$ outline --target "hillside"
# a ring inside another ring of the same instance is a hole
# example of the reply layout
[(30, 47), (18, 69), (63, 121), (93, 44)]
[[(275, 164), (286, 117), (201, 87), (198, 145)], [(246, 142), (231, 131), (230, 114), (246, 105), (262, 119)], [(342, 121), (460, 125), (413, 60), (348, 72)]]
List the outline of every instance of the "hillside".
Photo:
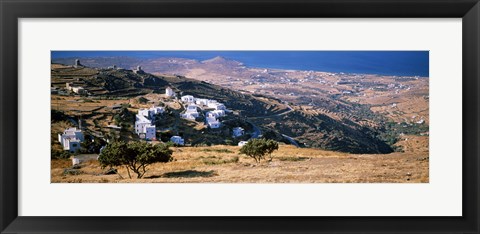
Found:
[[(292, 104), (287, 104), (283, 101), (269, 96), (238, 91), (201, 81), (177, 75), (155, 75), (145, 72), (137, 72), (126, 69), (76, 67), (58, 64), (52, 64), (52, 87), (64, 88), (66, 82), (70, 82), (77, 86), (84, 87), (90, 94), (89, 98), (101, 97), (106, 98), (137, 98), (156, 93), (163, 93), (166, 87), (170, 86), (181, 95), (192, 95), (198, 98), (209, 98), (217, 100), (225, 104), (229, 109), (233, 110), (238, 120), (246, 121), (260, 127), (264, 136), (285, 142), (290, 142), (283, 135), (291, 137), (303, 146), (353, 153), (389, 153), (393, 151), (391, 147), (377, 136), (382, 134), (380, 127), (370, 124), (365, 124), (361, 121), (379, 117), (369, 110), (362, 109), (344, 101), (337, 101), (344, 104), (335, 106), (339, 108), (348, 108), (352, 115), (360, 116), (359, 121), (352, 118), (337, 118), (327, 113), (306, 111), (300, 106)], [(224, 58), (214, 58), (214, 59), (202, 62), (210, 65), (225, 64)], [(233, 66), (237, 67), (241, 65), (235, 62), (229, 62)]]

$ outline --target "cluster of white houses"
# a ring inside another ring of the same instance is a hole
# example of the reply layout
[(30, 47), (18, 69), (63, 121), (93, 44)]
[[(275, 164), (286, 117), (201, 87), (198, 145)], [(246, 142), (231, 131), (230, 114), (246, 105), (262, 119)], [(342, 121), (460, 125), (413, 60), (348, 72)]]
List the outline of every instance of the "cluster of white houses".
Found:
[(186, 104), (186, 110), (184, 114), (182, 114), (182, 118), (194, 120), (199, 116), (198, 109), (199, 107), (213, 109), (206, 112), (205, 115), (206, 123), (209, 128), (215, 129), (221, 127), (221, 123), (217, 118), (225, 116), (226, 112), (226, 108), (224, 104), (220, 103), (216, 100), (208, 99), (196, 98), (191, 95), (186, 95), (181, 97), (181, 101)]
[[(200, 116), (198, 109), (209, 109), (205, 113), (206, 124), (207, 124), (209, 128), (215, 129), (221, 127), (221, 123), (218, 119), (225, 116), (227, 110), (224, 104), (220, 103), (217, 100), (196, 98), (190, 95), (181, 96), (181, 101), (185, 104), (186, 108), (185, 112), (180, 116), (183, 118), (193, 120)], [(135, 133), (141, 138), (147, 140), (156, 140), (156, 127), (154, 123), (159, 114), (164, 113), (165, 109), (161, 107), (152, 106), (151, 108), (139, 109), (136, 115), (135, 126)], [(85, 140), (81, 130), (76, 128), (68, 128), (62, 134), (58, 134), (58, 139), (64, 150), (67, 150), (73, 153), (81, 148), (81, 143)], [(178, 145), (184, 145), (184, 139), (179, 136), (171, 136), (170, 141)], [(244, 129), (241, 127), (233, 128), (233, 137), (238, 137), (244, 135)], [(83, 92), (81, 87), (70, 86), (72, 85), (67, 82), (67, 89), (80, 94)], [(164, 94), (169, 97), (175, 97), (176, 95), (174, 91), (168, 86)], [(142, 72), (141, 67), (137, 67), (136, 72)], [(242, 145), (246, 143), (242, 141)]]
[(84, 140), (84, 136), (81, 130), (76, 128), (67, 128), (62, 134), (58, 134), (58, 139), (62, 146), (64, 150), (74, 153), (75, 152), (81, 148), (81, 144)]
[[(153, 123), (158, 116), (158, 114), (164, 113), (165, 109), (162, 107), (156, 107), (154, 106), (148, 109), (140, 109), (136, 116), (135, 129), (135, 133), (139, 135), (141, 139), (142, 138), (148, 140), (156, 140), (156, 127)], [(179, 136), (173, 136), (170, 140), (175, 144), (184, 145), (184, 139)]]
[(148, 140), (155, 140), (156, 138), (156, 128), (154, 124), (153, 123), (158, 114), (160, 114), (164, 112), (165, 111), (163, 107), (156, 107), (154, 106), (148, 109), (140, 109), (138, 110), (138, 114), (136, 115), (135, 128), (135, 133), (139, 135), (141, 139), (142, 138)]

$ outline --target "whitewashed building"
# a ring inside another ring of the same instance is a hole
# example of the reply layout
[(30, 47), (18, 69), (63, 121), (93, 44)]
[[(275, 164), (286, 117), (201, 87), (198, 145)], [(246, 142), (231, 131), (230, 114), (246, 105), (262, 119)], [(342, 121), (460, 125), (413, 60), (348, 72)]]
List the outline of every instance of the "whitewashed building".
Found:
[(184, 139), (182, 137), (178, 136), (172, 136), (170, 139), (170, 141), (174, 143), (174, 144), (183, 145), (184, 145)]
[(165, 91), (165, 95), (169, 97), (175, 97), (175, 93), (172, 88), (168, 87), (167, 87)]
[(73, 157), (72, 160), (72, 165), (76, 165), (80, 164), (80, 159), (78, 158)]
[(136, 69), (133, 70), (134, 73), (139, 74), (143, 73), (142, 67), (138, 65)]
[(156, 116), (156, 115), (161, 114), (165, 112), (165, 109), (163, 107), (159, 107), (153, 106), (151, 108), (147, 109), (139, 109), (137, 113), (144, 116), (150, 120), (154, 120)]
[(197, 105), (206, 106), (207, 106), (209, 101), (211, 100), (207, 99), (204, 99), (196, 98), (195, 104), (196, 103)]
[(186, 95), (181, 97), (181, 101), (185, 103), (193, 103), (195, 102), (195, 98), (193, 96), (189, 95)]
[(136, 116), (135, 129), (135, 133), (138, 134), (145, 133), (145, 130), (147, 125), (151, 125), (151, 121), (148, 119), (142, 114), (137, 114)]
[(242, 147), (248, 143), (248, 141), (240, 141), (238, 144), (238, 146)]
[(182, 114), (182, 118), (186, 119), (195, 120), (198, 116), (199, 118), (199, 114), (197, 110), (197, 106), (193, 104), (189, 104), (191, 105), (188, 105), (184, 114)]
[(224, 117), (225, 115), (225, 111), (223, 110), (213, 110), (212, 112), (217, 118), (220, 117)]
[(225, 115), (225, 111), (223, 110), (213, 110), (215, 111), (210, 111), (206, 112), (206, 117), (217, 118), (226, 116)]
[(79, 86), (73, 86), (73, 83), (68, 83), (67, 81), (66, 85), (66, 89), (78, 94), (87, 94), (87, 92), (83, 87)]
[(198, 118), (198, 112), (197, 114), (191, 113), (185, 113), (181, 115), (182, 118), (190, 120), (196, 120), (197, 116)]
[(210, 121), (212, 122), (208, 122), (208, 126), (212, 129), (216, 129), (221, 127), (221, 123), (218, 121)]
[(207, 106), (210, 108), (214, 108), (218, 103), (219, 105), (219, 102), (215, 100), (208, 100), (207, 102)]
[(83, 94), (87, 94), (87, 92), (83, 87), (73, 86), (75, 87), (71, 87), (71, 90), (75, 93), (83, 95)]
[(81, 144), (84, 140), (84, 136), (81, 130), (76, 128), (68, 128), (62, 133), (64, 134), (58, 134), (58, 139), (61, 144), (63, 147), (63, 149), (73, 153), (80, 149), (81, 148)]
[(212, 117), (207, 117), (206, 120), (208, 127), (212, 128), (213, 129), (220, 128), (221, 126), (221, 124), (216, 118)]
[(234, 128), (233, 129), (233, 137), (238, 137), (244, 135), (244, 129), (241, 127), (236, 127)]
[(144, 138), (148, 140), (155, 140), (156, 138), (156, 129), (155, 125), (152, 125), (152, 121), (149, 119), (144, 115), (145, 113), (149, 116), (148, 108), (146, 113), (145, 110), (139, 110), (139, 114), (136, 115), (135, 129), (135, 133), (139, 135), (142, 138)]
[(206, 112), (205, 116), (206, 114), (206, 118), (216, 118), (217, 116), (211, 111), (207, 111), (209, 112)]
[(210, 108), (212, 108), (216, 110), (225, 110), (226, 108), (224, 104), (220, 103), (215, 101), (216, 102), (209, 102), (207, 106)]
[(148, 119), (150, 115), (149, 113), (149, 109), (139, 109), (138, 111), (138, 115), (144, 116), (146, 119), (148, 116)]
[(153, 125), (150, 124), (145, 126), (145, 139), (152, 140), (156, 140), (156, 127), (157, 126)]
[(198, 113), (197, 108), (197, 106), (193, 104), (189, 105), (188, 105), (186, 109), (186, 112), (189, 113)]

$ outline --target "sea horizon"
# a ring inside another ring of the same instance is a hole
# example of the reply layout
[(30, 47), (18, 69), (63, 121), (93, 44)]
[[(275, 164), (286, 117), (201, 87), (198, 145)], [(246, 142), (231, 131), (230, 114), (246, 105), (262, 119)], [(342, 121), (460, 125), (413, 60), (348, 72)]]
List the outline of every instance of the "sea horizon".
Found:
[(120, 57), (129, 57), (139, 59), (170, 58), (177, 58), (190, 59), (201, 61), (211, 59), (218, 56), (243, 63), (247, 67), (257, 68), (311, 71), (318, 71), (338, 73), (373, 74), (395, 76), (412, 76), (429, 77), (429, 51), (52, 51), (51, 55), (52, 60), (58, 59)]

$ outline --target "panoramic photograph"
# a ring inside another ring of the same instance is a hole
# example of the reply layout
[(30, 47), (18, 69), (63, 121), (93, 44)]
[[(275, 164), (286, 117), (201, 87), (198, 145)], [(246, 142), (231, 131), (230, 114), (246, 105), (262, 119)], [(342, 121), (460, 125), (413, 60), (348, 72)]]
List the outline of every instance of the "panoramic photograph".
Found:
[(215, 51), (51, 51), (51, 183), (429, 183), (429, 51)]

